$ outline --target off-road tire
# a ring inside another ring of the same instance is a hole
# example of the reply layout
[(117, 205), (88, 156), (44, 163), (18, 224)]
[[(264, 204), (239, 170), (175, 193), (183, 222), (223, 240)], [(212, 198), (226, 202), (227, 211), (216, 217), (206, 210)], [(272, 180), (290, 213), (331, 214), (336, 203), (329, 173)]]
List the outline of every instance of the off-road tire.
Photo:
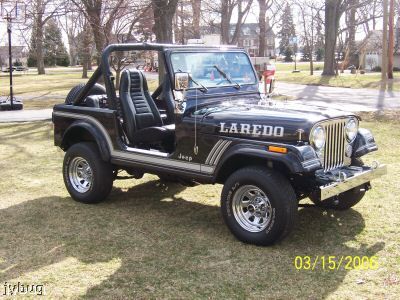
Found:
[[(364, 196), (366, 192), (362, 185), (347, 191), (340, 194), (336, 197), (329, 198), (325, 200), (321, 201), (318, 193), (312, 193), (309, 197), (314, 204), (319, 207), (327, 209), (340, 210), (347, 210), (359, 203)], [(352, 165), (355, 166), (363, 166), (363, 161), (358, 158), (353, 160)]]
[[(68, 94), (65, 100), (65, 104), (71, 104), (73, 103), (75, 98), (81, 91), (85, 86), (87, 84), (81, 83), (72, 88)], [(106, 89), (101, 85), (96, 83), (91, 89), (89, 92), (88, 96), (91, 95), (101, 95), (106, 94)]]
[[(111, 164), (102, 160), (96, 144), (88, 142), (82, 142), (73, 145), (68, 149), (65, 155), (63, 165), (63, 176), (65, 185), (69, 193), (73, 199), (79, 202), (90, 204), (99, 203), (107, 198), (112, 188), (113, 182), (113, 169)], [(87, 162), (90, 167), (92, 175), (91, 183), (89, 188), (87, 191), (81, 192), (77, 189), (71, 181), (70, 170), (74, 158), (81, 158)]]
[[(281, 174), (275, 171), (260, 167), (246, 167), (235, 172), (227, 179), (222, 190), (221, 201), (221, 210), (223, 218), (229, 229), (237, 238), (243, 242), (262, 246), (271, 245), (287, 236), (293, 228), (297, 218), (297, 211), (298, 207), (295, 192), (289, 181)], [(261, 232), (252, 232), (244, 228), (236, 219), (233, 206), (235, 194), (241, 187), (254, 186), (261, 190), (269, 200), (272, 211), (270, 215), (270, 220), (266, 227)]]

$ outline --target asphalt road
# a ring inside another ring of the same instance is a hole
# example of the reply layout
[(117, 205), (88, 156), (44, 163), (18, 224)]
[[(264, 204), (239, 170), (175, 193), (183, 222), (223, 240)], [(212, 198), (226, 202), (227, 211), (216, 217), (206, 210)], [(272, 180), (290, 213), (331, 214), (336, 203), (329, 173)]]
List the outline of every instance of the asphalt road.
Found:
[(276, 82), (275, 92), (279, 94), (291, 96), (295, 97), (295, 101), (309, 105), (321, 105), (353, 112), (362, 111), (373, 111), (387, 109), (400, 109), (400, 92), (388, 91), (382, 91), (375, 89), (356, 89), (335, 87), (319, 86), (295, 84), (280, 82)]
[[(295, 98), (294, 102), (304, 103), (308, 105), (321, 105), (353, 112), (362, 111), (372, 111), (386, 109), (400, 109), (400, 92), (387, 91), (383, 91), (372, 89), (356, 89), (332, 87), (292, 84), (291, 83), (277, 82), (275, 92), (279, 94), (291, 96)], [(19, 122), (51, 119), (52, 109), (43, 109), (41, 110), (2, 111), (0, 111), (0, 122)]]

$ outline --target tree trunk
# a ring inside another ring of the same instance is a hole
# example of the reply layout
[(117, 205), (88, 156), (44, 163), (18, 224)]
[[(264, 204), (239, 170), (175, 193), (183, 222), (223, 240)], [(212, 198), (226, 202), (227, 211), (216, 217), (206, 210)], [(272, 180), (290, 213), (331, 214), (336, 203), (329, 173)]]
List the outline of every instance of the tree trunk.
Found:
[(98, 66), (100, 63), (100, 56), (102, 52), (105, 45), (105, 34), (104, 29), (103, 27), (102, 29), (100, 16), (101, 10), (97, 11), (98, 10), (88, 10), (89, 22), (91, 26), (92, 30), (93, 37), (96, 48), (97, 54), (97, 60)]
[(87, 61), (83, 61), (82, 66), (82, 78), (84, 79), (88, 78), (88, 66)]
[[(358, 4), (358, 0), (354, 0), (350, 2), (351, 7), (349, 15), (349, 26), (348, 49), (349, 60), (348, 65), (353, 65), (358, 68), (358, 61), (357, 50), (355, 41), (356, 29), (356, 11), (357, 11), (356, 7)], [(344, 66), (345, 68), (348, 66)]]
[(44, 58), (43, 49), (43, 26), (42, 17), (38, 15), (37, 19), (36, 26), (35, 34), (36, 32), (36, 55), (37, 65), (38, 75), (42, 75), (45, 74)]
[(117, 69), (115, 72), (116, 76), (115, 76), (116, 78), (115, 87), (118, 91), (119, 90), (120, 82), (121, 69)]
[[(159, 43), (172, 43), (172, 22), (176, 9), (178, 0), (152, 0), (152, 5), (154, 17), (154, 25), (153, 30), (156, 36), (156, 41)], [(159, 83), (163, 82), (164, 76), (164, 63), (162, 53), (158, 53), (159, 75)]]
[(325, 0), (325, 49), (324, 68), (322, 74), (323, 75), (331, 76), (335, 75), (335, 51), (337, 39), (339, 25), (339, 21), (342, 13), (340, 10), (340, 0)]
[(309, 52), (310, 60), (310, 75), (312, 76), (314, 74), (313, 71), (313, 47), (310, 47), (310, 54)]
[(199, 39), (201, 38), (200, 27), (201, 9), (201, 0), (191, 0), (191, 2), (193, 13), (193, 36), (195, 39)]
[(394, 0), (389, 0), (390, 4), (389, 5), (389, 32), (388, 53), (388, 79), (393, 79), (393, 70), (394, 50), (394, 10), (395, 12), (394, 5)]
[(259, 28), (260, 32), (259, 35), (259, 51), (258, 56), (263, 57), (265, 56), (265, 45), (266, 25), (266, 0), (258, 0), (259, 4)]
[[(242, 5), (243, 1), (242, 0), (238, 0), (237, 5), (237, 21), (235, 26), (235, 30), (231, 39), (228, 44), (232, 44), (233, 45), (237, 44), (241, 34), (241, 27), (242, 25), (245, 21), (247, 14), (248, 13), (250, 9), (252, 4), (252, 0), (247, 0), (247, 3), (243, 11), (242, 9)], [(230, 20), (229, 18), (229, 22), (230, 24)], [(229, 32), (228, 30), (228, 34), (229, 36)], [(233, 5), (232, 10), (234, 7)]]
[(185, 30), (184, 15), (183, 2), (181, 2), (180, 7), (180, 42), (183, 46), (185, 43)]
[(387, 41), (388, 43), (387, 37), (388, 29), (387, 31), (388, 21), (388, 0), (383, 0), (383, 23), (382, 44), (382, 53), (381, 74), (381, 79), (386, 82), (387, 76), (387, 72), (388, 52), (388, 46)]
[(229, 1), (222, 1), (221, 6), (221, 22), (220, 26), (221, 36), (221, 43), (224, 44), (229, 44), (230, 25), (230, 21), (232, 13), (232, 11), (229, 6)]
[(172, 43), (172, 20), (176, 10), (178, 0), (153, 0), (152, 4), (153, 8), (154, 18), (155, 23), (154, 26), (154, 34), (155, 32), (157, 42), (162, 43)]
[(91, 46), (90, 48), (91, 39), (90, 37), (91, 31), (88, 25), (86, 24), (84, 25), (83, 40), (83, 46), (82, 44), (84, 51), (83, 60), (82, 64), (83, 68), (82, 78), (88, 78), (88, 72), (91, 58)]
[(76, 66), (78, 57), (75, 40), (76, 38), (72, 33), (68, 33), (67, 35), (69, 47), (70, 65), (71, 66)]

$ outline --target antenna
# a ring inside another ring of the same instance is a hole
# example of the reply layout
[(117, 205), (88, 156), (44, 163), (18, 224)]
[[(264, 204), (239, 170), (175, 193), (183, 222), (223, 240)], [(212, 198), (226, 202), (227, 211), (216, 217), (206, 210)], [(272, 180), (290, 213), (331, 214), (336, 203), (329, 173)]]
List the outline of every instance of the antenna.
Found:
[(7, 21), (8, 44), (9, 56), (9, 82), (10, 93), (8, 97), (4, 100), (0, 100), (0, 109), (22, 109), (23, 107), (22, 101), (14, 97), (13, 88), (13, 73), (14, 69), (12, 63), (12, 41), (11, 37), (12, 29), (12, 23), (21, 22), (20, 17), (23, 10), (25, 6), (22, 2), (13, 0), (9, 1), (5, 0), (1, 2), (1, 21)]

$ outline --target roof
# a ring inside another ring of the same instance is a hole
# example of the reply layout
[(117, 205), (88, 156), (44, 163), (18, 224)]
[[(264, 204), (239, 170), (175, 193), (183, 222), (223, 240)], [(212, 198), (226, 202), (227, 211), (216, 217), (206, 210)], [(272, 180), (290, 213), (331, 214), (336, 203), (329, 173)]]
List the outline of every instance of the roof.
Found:
[(358, 47), (359, 51), (374, 52), (380, 52), (382, 49), (382, 37), (383, 33), (382, 30), (374, 30), (370, 32), (369, 32), (367, 36), (361, 42)]
[[(24, 46), (12, 46), (12, 56), (17, 57), (19, 57), (27, 55)], [(0, 56), (7, 57), (8, 57), (9, 53), (9, 49), (8, 45), (6, 46), (0, 46)]]

